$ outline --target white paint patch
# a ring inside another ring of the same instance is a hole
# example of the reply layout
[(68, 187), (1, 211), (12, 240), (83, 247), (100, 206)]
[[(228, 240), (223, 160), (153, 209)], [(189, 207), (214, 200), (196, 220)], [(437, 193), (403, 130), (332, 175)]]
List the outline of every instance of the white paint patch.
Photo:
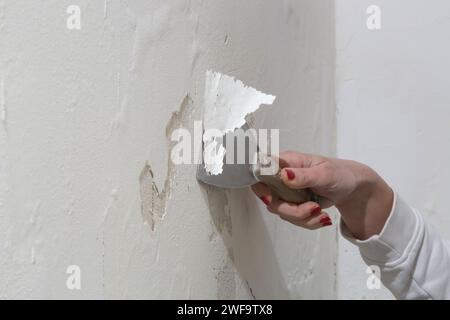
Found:
[[(276, 97), (272, 95), (266, 94), (246, 85), (241, 81), (226, 75), (208, 70), (206, 74), (204, 104), (204, 126), (205, 134), (203, 135), (205, 168), (207, 172), (213, 175), (221, 174), (223, 170), (223, 158), (225, 154), (225, 148), (217, 140), (225, 134), (243, 126), (247, 115), (257, 110), (262, 104), (271, 105), (274, 101)], [(211, 130), (216, 130), (214, 137), (207, 133)]]

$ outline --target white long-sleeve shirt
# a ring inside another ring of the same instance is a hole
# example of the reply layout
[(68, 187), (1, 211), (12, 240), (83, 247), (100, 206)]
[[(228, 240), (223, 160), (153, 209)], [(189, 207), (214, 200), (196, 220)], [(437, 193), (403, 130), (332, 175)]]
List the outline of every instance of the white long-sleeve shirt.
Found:
[(343, 236), (358, 247), (364, 261), (369, 265), (377, 265), (381, 270), (380, 280), (393, 294), (398, 299), (450, 299), (450, 249), (446, 243), (429, 224), (425, 222), (419, 212), (411, 207), (395, 194), (393, 207), (388, 219), (379, 235), (375, 235), (368, 239), (363, 241), (354, 238), (341, 219), (340, 229)]

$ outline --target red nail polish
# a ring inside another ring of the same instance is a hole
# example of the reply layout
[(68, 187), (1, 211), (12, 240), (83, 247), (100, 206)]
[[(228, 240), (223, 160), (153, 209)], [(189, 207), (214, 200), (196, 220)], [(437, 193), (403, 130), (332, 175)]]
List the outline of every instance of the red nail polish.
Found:
[(292, 170), (288, 169), (285, 169), (287, 176), (289, 180), (293, 180), (295, 178), (295, 174)]
[(317, 207), (316, 206), (313, 210), (312, 208), (311, 214), (314, 215), (320, 214), (321, 212), (322, 211), (320, 206)]
[(331, 219), (327, 216), (325, 216), (320, 219), (320, 223), (324, 224), (328, 223), (331, 223)]
[(266, 204), (264, 205), (269, 205), (270, 203), (268, 196), (261, 196), (260, 199)]
[(328, 222), (322, 223), (323, 226), (331, 226), (332, 224), (332, 222), (330, 221)]

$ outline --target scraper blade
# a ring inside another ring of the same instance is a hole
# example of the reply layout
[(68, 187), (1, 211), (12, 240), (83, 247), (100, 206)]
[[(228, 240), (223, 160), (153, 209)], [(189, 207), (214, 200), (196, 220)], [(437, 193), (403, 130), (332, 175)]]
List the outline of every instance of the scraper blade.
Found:
[[(319, 198), (309, 189), (296, 190), (288, 188), (282, 181), (279, 174), (279, 170), (275, 173), (271, 175), (261, 175), (261, 167), (268, 165), (268, 163), (262, 163), (259, 161), (252, 161), (252, 159), (259, 160), (263, 155), (258, 158), (256, 154), (259, 150), (256, 139), (252, 134), (241, 137), (249, 128), (246, 123), (239, 131), (227, 133), (220, 141), (227, 153), (226, 144), (227, 139), (234, 139), (234, 159), (233, 163), (226, 163), (226, 152), (223, 161), (223, 172), (218, 175), (211, 175), (205, 169), (204, 164), (199, 164), (197, 171), (197, 179), (202, 182), (211, 185), (222, 188), (232, 189), (248, 187), (258, 182), (262, 182), (269, 186), (273, 195), (285, 201), (293, 203), (303, 203), (309, 201), (314, 201), (318, 202)], [(245, 159), (244, 163), (237, 163), (237, 156), (238, 146), (245, 146), (245, 150), (239, 150), (245, 154)], [(245, 144), (239, 144), (237, 140), (245, 138)]]
[[(227, 164), (226, 161), (227, 154), (225, 154), (223, 161), (223, 172), (218, 175), (212, 175), (207, 172), (203, 163), (198, 165), (197, 174), (197, 179), (207, 184), (223, 188), (230, 188), (230, 189), (247, 187), (258, 182), (253, 173), (251, 161), (250, 161), (256, 154), (250, 154), (252, 149), (257, 151), (257, 144), (250, 134), (245, 145), (245, 150), (241, 150), (245, 155), (245, 163), (239, 164), (235, 161), (231, 164)], [(234, 139), (234, 153), (235, 159), (238, 151), (238, 139), (244, 138), (239, 134), (249, 129), (248, 124), (245, 124), (240, 131), (227, 133), (220, 141), (225, 150), (229, 152), (226, 148), (226, 143), (227, 139)], [(253, 143), (253, 149), (251, 146)], [(203, 152), (202, 154), (202, 160), (203, 158)]]

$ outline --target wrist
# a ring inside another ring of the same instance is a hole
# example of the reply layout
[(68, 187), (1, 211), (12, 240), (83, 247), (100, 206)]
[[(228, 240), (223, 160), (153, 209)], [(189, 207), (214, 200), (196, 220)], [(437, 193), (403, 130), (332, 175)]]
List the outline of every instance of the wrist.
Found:
[(392, 190), (387, 184), (374, 170), (367, 166), (360, 164), (355, 164), (354, 172), (356, 183), (354, 190), (341, 205), (336, 205), (342, 216), (343, 221), (356, 238), (363, 240), (381, 232), (390, 213), (392, 208), (394, 195)]

